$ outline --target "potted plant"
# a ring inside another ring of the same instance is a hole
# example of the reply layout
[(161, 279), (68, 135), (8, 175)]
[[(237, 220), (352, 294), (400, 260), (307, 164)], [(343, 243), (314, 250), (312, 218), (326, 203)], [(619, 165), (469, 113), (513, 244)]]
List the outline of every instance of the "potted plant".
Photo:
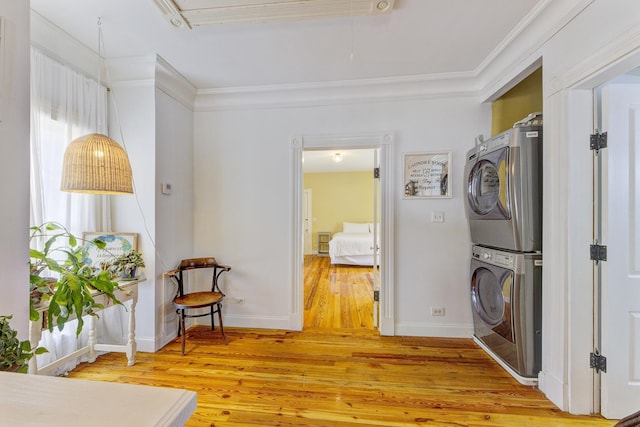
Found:
[[(50, 332), (56, 324), (61, 331), (66, 322), (75, 315), (78, 320), (77, 335), (82, 330), (83, 324), (82, 315), (95, 315), (104, 306), (96, 302), (91, 294), (97, 290), (103, 293), (116, 304), (120, 304), (113, 292), (118, 286), (116, 282), (112, 281), (109, 272), (85, 263), (83, 257), (86, 252), (85, 245), (95, 245), (104, 250), (106, 243), (98, 239), (86, 242), (80, 241), (62, 225), (54, 222), (48, 222), (38, 226), (31, 227), (30, 242), (30, 290), (40, 290), (44, 298), (40, 303), (46, 304), (47, 322)], [(39, 321), (38, 303), (31, 297), (30, 316), (32, 321)], [(46, 285), (47, 280), (45, 274), (58, 276), (53, 290)], [(39, 241), (41, 249), (33, 248)]]
[(126, 280), (132, 280), (137, 277), (138, 269), (145, 267), (144, 259), (141, 254), (135, 250), (131, 250), (120, 255), (113, 257), (106, 262), (104, 268), (112, 274), (112, 277), (119, 277)]
[(32, 351), (29, 340), (21, 341), (17, 338), (17, 332), (10, 326), (9, 321), (13, 316), (8, 316), (0, 316), (0, 371), (8, 371), (26, 373), (28, 369), (28, 363), (31, 358), (38, 354), (42, 354), (47, 352), (46, 348), (38, 347)]

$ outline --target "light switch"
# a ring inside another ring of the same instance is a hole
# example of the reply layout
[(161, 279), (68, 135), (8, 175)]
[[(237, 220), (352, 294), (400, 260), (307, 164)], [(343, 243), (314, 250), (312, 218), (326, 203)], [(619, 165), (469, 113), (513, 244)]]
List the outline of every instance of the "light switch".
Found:
[(162, 194), (168, 195), (172, 194), (172, 185), (171, 183), (163, 182), (161, 184), (161, 190)]
[(444, 217), (444, 212), (440, 211), (434, 211), (433, 213), (432, 211), (431, 222), (434, 223), (443, 223), (445, 222)]

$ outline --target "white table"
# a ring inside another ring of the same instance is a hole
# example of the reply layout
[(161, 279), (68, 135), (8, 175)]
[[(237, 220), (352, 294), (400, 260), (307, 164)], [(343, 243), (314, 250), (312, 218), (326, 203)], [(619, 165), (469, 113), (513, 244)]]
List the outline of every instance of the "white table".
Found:
[[(138, 297), (138, 284), (146, 279), (142, 278), (134, 280), (118, 282), (120, 289), (114, 289), (114, 295), (123, 304), (130, 300), (128, 340), (126, 345), (118, 345), (98, 343), (96, 333), (95, 316), (86, 316), (85, 327), (89, 327), (89, 333), (87, 345), (45, 366), (38, 368), (35, 356), (29, 361), (29, 374), (46, 374), (69, 361), (87, 354), (89, 363), (96, 361), (96, 351), (117, 352), (126, 352), (129, 367), (134, 365), (136, 352), (135, 331), (135, 309)], [(46, 306), (35, 307), (40, 314), (41, 320), (30, 322), (29, 338), (32, 348), (37, 347), (42, 335), (42, 318), (46, 316)], [(96, 291), (93, 295), (95, 301), (103, 305), (105, 309), (114, 304), (103, 292)]]
[(0, 412), (2, 425), (27, 427), (32, 426), (81, 426), (106, 427), (183, 426), (195, 410), (197, 403), (197, 396), (195, 392), (179, 389), (93, 381), (68, 378), (0, 372)]

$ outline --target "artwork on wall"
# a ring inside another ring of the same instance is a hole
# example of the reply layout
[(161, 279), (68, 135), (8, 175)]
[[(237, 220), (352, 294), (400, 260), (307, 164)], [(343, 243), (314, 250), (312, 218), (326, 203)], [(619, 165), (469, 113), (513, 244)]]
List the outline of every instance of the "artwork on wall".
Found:
[(410, 199), (433, 198), (448, 198), (452, 197), (451, 190), (451, 152), (431, 152), (427, 153), (404, 153), (404, 199)]
[(94, 245), (89, 245), (87, 252), (83, 261), (87, 264), (97, 266), (114, 256), (118, 256), (133, 250), (137, 250), (137, 233), (103, 232), (84, 232), (82, 238), (86, 241), (91, 241), (97, 238), (105, 242), (107, 246), (103, 249), (99, 249)]

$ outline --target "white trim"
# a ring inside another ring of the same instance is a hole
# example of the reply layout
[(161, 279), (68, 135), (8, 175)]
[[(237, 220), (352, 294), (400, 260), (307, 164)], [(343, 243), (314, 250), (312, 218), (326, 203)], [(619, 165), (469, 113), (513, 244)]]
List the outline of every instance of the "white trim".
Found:
[(440, 98), (454, 96), (474, 96), (478, 91), (474, 73), (451, 73), (443, 74), (408, 76), (396, 78), (381, 78), (315, 83), (273, 85), (269, 86), (237, 87), (198, 90), (195, 105), (195, 111), (211, 111), (244, 108), (292, 108), (304, 106), (320, 106), (395, 100)]
[[(546, 166), (545, 177), (557, 177), (562, 181), (546, 182), (551, 186), (565, 185), (570, 191), (562, 191), (546, 194), (545, 205), (549, 207), (544, 217), (545, 224), (558, 230), (566, 227), (566, 247), (558, 249), (545, 245), (545, 280), (545, 302), (563, 300), (566, 304), (566, 313), (560, 316), (552, 311), (542, 314), (548, 325), (543, 327), (543, 335), (551, 329), (562, 328), (561, 336), (551, 344), (558, 346), (561, 342), (564, 348), (555, 348), (552, 355), (548, 352), (543, 355), (543, 371), (540, 376), (539, 387), (551, 401), (561, 409), (576, 414), (587, 414), (593, 411), (593, 394), (592, 371), (586, 367), (586, 350), (592, 347), (593, 298), (585, 290), (585, 279), (592, 285), (591, 270), (584, 259), (574, 255), (586, 237), (591, 235), (590, 221), (569, 225), (569, 218), (576, 218), (591, 211), (591, 194), (578, 184), (587, 177), (580, 173), (580, 168), (584, 168), (576, 158), (583, 157), (587, 142), (582, 142), (584, 136), (593, 130), (592, 102), (588, 100), (588, 91), (609, 80), (632, 69), (640, 64), (640, 29), (632, 33), (625, 33), (568, 70), (551, 78), (549, 88), (545, 95), (545, 110), (561, 113), (567, 120), (564, 124), (562, 118), (556, 118), (554, 125), (545, 127), (545, 139), (551, 143), (550, 149), (555, 149), (553, 141), (568, 141), (566, 152), (560, 153), (545, 152)], [(545, 368), (545, 357), (561, 358), (564, 372), (552, 372)], [(555, 245), (559, 240), (546, 239), (548, 245)], [(567, 157), (558, 161), (552, 160), (559, 154)], [(566, 193), (572, 195), (567, 201)]]
[(292, 250), (291, 259), (293, 259), (292, 272), (290, 322), (292, 330), (302, 330), (304, 313), (302, 309), (304, 288), (303, 275), (302, 209), (303, 171), (302, 158), (304, 149), (341, 149), (374, 148), (380, 149), (381, 184), (380, 191), (381, 217), (381, 238), (382, 255), (380, 260), (381, 274), (380, 311), (381, 311), (379, 332), (383, 335), (395, 335), (394, 303), (394, 228), (393, 179), (394, 175), (393, 164), (393, 150), (394, 135), (390, 132), (382, 133), (347, 135), (299, 135), (291, 138), (292, 154), (292, 208)]
[(453, 324), (431, 323), (402, 323), (398, 322), (396, 326), (396, 334), (400, 336), (432, 337), (455, 338), (472, 338), (474, 330), (473, 324)]

